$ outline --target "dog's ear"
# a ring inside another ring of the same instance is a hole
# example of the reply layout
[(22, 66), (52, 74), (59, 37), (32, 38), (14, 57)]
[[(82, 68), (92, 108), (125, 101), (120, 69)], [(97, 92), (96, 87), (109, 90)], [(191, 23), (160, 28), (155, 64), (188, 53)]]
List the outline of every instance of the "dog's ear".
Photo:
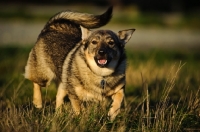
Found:
[(135, 30), (136, 29), (129, 29), (125, 30), (122, 30), (118, 32), (118, 37), (121, 42), (122, 46), (126, 46), (124, 45), (128, 42), (132, 35)]
[(83, 40), (87, 39), (91, 32), (90, 30), (81, 26), (79, 27), (81, 27), (82, 39)]

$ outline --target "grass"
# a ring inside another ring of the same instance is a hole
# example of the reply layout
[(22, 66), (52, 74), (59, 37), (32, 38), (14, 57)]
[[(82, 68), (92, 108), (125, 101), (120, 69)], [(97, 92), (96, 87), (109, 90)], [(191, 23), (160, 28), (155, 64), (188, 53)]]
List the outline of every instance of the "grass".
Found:
[(50, 85), (49, 87), (42, 90), (43, 94), (44, 108), (40, 109), (34, 108), (32, 104), (32, 85), (30, 81), (24, 79), (23, 74), (30, 47), (0, 47), (0, 74), (1, 72), (0, 81), (0, 131), (46, 131), (81, 131), (85, 132), (96, 131), (104, 132), (109, 131), (143, 131), (141, 132), (150, 131), (198, 131), (200, 127), (200, 69), (200, 57), (198, 50), (187, 51), (181, 50), (161, 50), (161, 49), (145, 51), (135, 50), (127, 50), (128, 59), (127, 78), (126, 96), (121, 113), (114, 122), (109, 122), (106, 117), (108, 109), (100, 104), (86, 104), (88, 109), (79, 116), (75, 116), (72, 111), (70, 103), (66, 100), (62, 113), (55, 113), (55, 99), (56, 91), (55, 84)]

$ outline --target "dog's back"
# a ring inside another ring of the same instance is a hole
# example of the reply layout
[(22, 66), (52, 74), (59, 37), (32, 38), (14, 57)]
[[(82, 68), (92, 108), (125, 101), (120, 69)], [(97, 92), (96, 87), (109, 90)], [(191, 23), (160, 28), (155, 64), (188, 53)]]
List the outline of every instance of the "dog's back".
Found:
[(62, 70), (62, 66), (66, 56), (74, 47), (78, 42), (82, 40), (82, 38), (84, 35), (81, 27), (88, 29), (97, 28), (102, 26), (108, 23), (112, 16), (112, 7), (110, 7), (104, 14), (100, 15), (95, 15), (75, 12), (69, 11), (60, 12), (49, 20), (42, 31), (41, 32), (35, 45), (31, 51), (29, 55), (29, 57), (25, 70), (25, 78), (26, 78), (36, 83), (40, 86), (45, 86), (54, 78), (58, 80), (60, 80)]

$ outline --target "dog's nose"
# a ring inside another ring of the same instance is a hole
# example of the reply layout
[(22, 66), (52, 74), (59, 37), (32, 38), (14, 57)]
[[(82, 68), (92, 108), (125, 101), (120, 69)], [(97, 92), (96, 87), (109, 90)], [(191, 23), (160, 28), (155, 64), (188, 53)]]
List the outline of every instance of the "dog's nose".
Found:
[(106, 53), (107, 52), (103, 49), (100, 49), (98, 52), (98, 53), (100, 56), (104, 56)]

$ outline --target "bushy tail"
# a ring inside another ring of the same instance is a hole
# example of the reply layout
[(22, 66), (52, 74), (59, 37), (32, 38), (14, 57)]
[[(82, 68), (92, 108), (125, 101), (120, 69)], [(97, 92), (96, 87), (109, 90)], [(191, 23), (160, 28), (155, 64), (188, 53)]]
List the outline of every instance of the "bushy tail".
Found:
[(106, 12), (100, 15), (96, 15), (92, 14), (82, 13), (70, 11), (64, 11), (59, 13), (54, 16), (48, 21), (47, 25), (49, 25), (55, 21), (65, 19), (63, 20), (68, 20), (75, 23), (80, 25), (84, 27), (89, 29), (98, 28), (107, 24), (112, 17), (112, 9), (114, 8), (110, 7), (109, 7)]

